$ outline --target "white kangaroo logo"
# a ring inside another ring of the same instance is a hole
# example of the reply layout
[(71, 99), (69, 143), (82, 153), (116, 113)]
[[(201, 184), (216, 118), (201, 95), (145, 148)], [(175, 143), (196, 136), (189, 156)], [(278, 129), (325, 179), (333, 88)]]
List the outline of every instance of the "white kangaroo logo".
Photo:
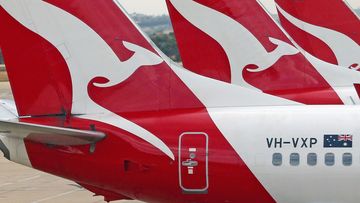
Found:
[(118, 84), (122, 82), (128, 78), (139, 68), (143, 66), (150, 66), (159, 64), (163, 62), (163, 60), (157, 55), (152, 52), (137, 45), (127, 42), (123, 42), (123, 45), (129, 50), (133, 52), (134, 52), (134, 54), (131, 58), (126, 61), (122, 62), (121, 67), (127, 67), (123, 69), (125, 70), (120, 74), (113, 74), (119, 72), (119, 67), (112, 66), (107, 69), (104, 69), (104, 72), (100, 75), (103, 77), (109, 79), (109, 82), (104, 84), (99, 84), (95, 83), (94, 85), (98, 87), (110, 87)]
[(223, 14), (217, 11), (202, 5), (192, 0), (169, 0), (172, 4), (182, 16), (195, 26), (217, 41), (223, 48), (229, 60), (231, 69), (231, 82), (248, 88), (258, 89), (247, 83), (242, 76), (242, 72), (245, 67), (249, 65), (254, 65), (258, 67), (257, 69), (246, 69), (251, 72), (258, 72), (266, 70), (275, 64), (282, 56), (289, 55), (294, 55), (300, 52), (299, 50), (289, 44), (274, 38), (269, 37), (269, 40), (277, 46), (275, 50), (269, 53), (253, 34), (241, 24), (230, 17)]
[(288, 13), (284, 10), (277, 4), (278, 11), (290, 22), (298, 28), (316, 37), (321, 40), (328, 45), (335, 55), (338, 61), (338, 65), (355, 70), (359, 70), (360, 58), (360, 46), (348, 36), (342, 33), (336, 31), (311, 24), (300, 20)]
[[(172, 159), (174, 160), (174, 155), (168, 147), (157, 137), (147, 130), (124, 118), (102, 107), (96, 103), (89, 97), (87, 87), (89, 82), (96, 77), (102, 77), (106, 78), (110, 81), (105, 84), (93, 84), (99, 87), (107, 87), (118, 84), (125, 80), (135, 72), (140, 67), (146, 65), (150, 66), (159, 64), (163, 62), (161, 58), (152, 52), (129, 42), (123, 42), (124, 46), (135, 53), (128, 61), (121, 62), (109, 46), (97, 33), (84, 23), (77, 18), (63, 10), (56, 7), (43, 1), (35, 0), (20, 0), (16, 1), (0, 0), (1, 5), (6, 11), (27, 28), (37, 33), (59, 49), (62, 55), (66, 60), (71, 75), (73, 91), (73, 99), (72, 114), (81, 114), (81, 118), (99, 121), (109, 124), (127, 131), (145, 140), (159, 149)], [(19, 12), (18, 6), (22, 6), (30, 12), (32, 18), (25, 17), (26, 13)], [(46, 21), (49, 16), (57, 23), (55, 25)]]

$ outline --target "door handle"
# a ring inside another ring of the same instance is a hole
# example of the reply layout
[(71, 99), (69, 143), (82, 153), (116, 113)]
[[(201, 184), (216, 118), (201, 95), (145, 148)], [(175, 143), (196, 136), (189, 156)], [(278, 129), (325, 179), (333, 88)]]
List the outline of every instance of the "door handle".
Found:
[(198, 166), (198, 162), (193, 160), (188, 160), (190, 159), (187, 160), (182, 162), (182, 166), (189, 167), (193, 167)]

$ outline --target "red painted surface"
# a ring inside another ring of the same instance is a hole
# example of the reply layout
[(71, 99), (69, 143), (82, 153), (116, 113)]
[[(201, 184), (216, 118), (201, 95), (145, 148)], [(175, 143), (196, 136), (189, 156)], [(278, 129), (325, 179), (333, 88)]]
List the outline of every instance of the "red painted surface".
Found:
[(356, 91), (359, 97), (360, 97), (360, 84), (354, 84), (355, 88)]
[[(360, 32), (358, 31), (360, 28), (360, 21), (358, 18), (342, 0), (304, 0), (300, 1), (280, 0), (276, 0), (276, 2), (283, 10), (295, 17), (305, 22), (333, 30), (344, 34), (352, 39), (360, 45)], [(335, 56), (331, 49), (323, 42), (310, 34), (305, 32), (293, 25), (283, 16), (279, 13), (279, 15), (282, 25), (286, 30), (299, 45), (307, 51), (318, 58), (333, 64), (338, 64)]]
[(56, 48), (40, 36), (27, 29), (10, 16), (1, 6), (0, 9), (0, 28), (3, 32), (0, 32), (0, 42), (6, 65), (7, 71), (19, 114), (23, 116), (32, 115), (62, 114), (71, 112), (72, 92), (70, 75), (65, 61), (62, 56)]
[[(25, 140), (26, 147), (31, 164), (36, 169), (75, 181), (110, 199), (122, 198), (127, 197), (152, 202), (215, 202), (275, 202), (226, 140), (211, 119), (205, 107), (192, 92), (165, 63), (151, 67), (143, 67), (121, 84), (108, 88), (98, 88), (92, 85), (94, 81), (105, 80), (104, 78), (94, 78), (88, 85), (89, 96), (97, 103), (107, 109), (124, 117), (154, 134), (170, 148), (175, 156), (175, 160), (172, 160), (158, 149), (147, 142), (119, 128), (101, 122), (97, 122), (70, 117), (48, 117), (26, 118), (20, 120), (26, 122), (88, 130), (94, 127), (98, 130), (106, 133), (107, 138), (96, 145), (95, 153), (90, 153), (90, 146), (67, 147), (49, 146)], [(82, 20), (97, 32), (109, 45), (121, 60), (126, 60), (132, 54), (122, 46), (122, 41), (127, 41), (144, 47), (153, 50), (151, 46), (132, 25), (111, 0), (75, 1), (71, 0), (48, 0), (48, 2), (63, 9)], [(179, 184), (178, 155), (179, 136), (185, 131), (194, 132), (206, 132), (209, 136), (209, 176), (210, 182), (208, 194), (183, 194)], [(64, 60), (57, 53), (49, 56), (45, 54), (42, 59), (54, 62), (61, 63), (60, 68), (65, 68)], [(16, 77), (13, 81), (22, 85), (20, 89), (22, 95), (28, 89), (23, 86), (28, 84)], [(52, 101), (56, 97), (36, 86), (33, 88), (48, 96), (47, 101)], [(40, 79), (49, 77), (49, 73), (44, 71), (46, 66), (40, 66), (38, 74), (42, 74)], [(31, 106), (48, 114), (52, 113), (44, 103), (43, 109), (39, 106)], [(42, 38), (37, 41), (48, 45), (49, 50), (57, 50)], [(31, 39), (37, 34), (27, 31), (24, 39)], [(33, 47), (32, 51), (43, 52), (44, 46)], [(14, 63), (13, 70), (20, 73), (22, 67)], [(16, 58), (16, 53), (10, 52), (8, 57)], [(9, 17), (3, 10), (0, 18)], [(55, 79), (67, 82), (68, 77)], [(61, 76), (68, 74), (66, 69)], [(10, 23), (17, 24), (13, 18)], [(33, 62), (29, 57), (32, 69)], [(34, 76), (29, 72), (27, 77)]]
[[(226, 82), (231, 83), (231, 73), (229, 61), (223, 49), (218, 42), (217, 42), (210, 36), (203, 32), (199, 29), (188, 22), (172, 5), (168, 3), (168, 7), (172, 22), (175, 36), (177, 41), (180, 54), (182, 60), (183, 66), (192, 71), (198, 74)], [(190, 47), (191, 51), (188, 51)]]
[[(210, 125), (203, 119), (208, 116), (206, 112), (190, 111), (179, 111), (175, 115), (172, 111), (156, 117), (149, 114), (135, 114), (131, 117), (137, 117), (138, 122), (144, 125), (148, 123), (157, 123), (155, 135), (166, 134), (162, 139), (170, 148), (176, 156), (174, 161), (170, 159), (148, 143), (119, 129), (100, 123), (77, 119), (71, 119), (68, 123), (61, 120), (48, 118), (38, 119), (27, 119), (21, 121), (28, 122), (55, 125), (61, 124), (70, 127), (88, 129), (90, 124), (94, 124), (97, 130), (107, 133), (107, 138), (97, 144), (95, 153), (91, 154), (88, 146), (78, 147), (60, 147), (48, 146), (26, 141), (26, 147), (33, 167), (40, 170), (84, 184), (102, 188), (104, 190), (131, 198), (143, 200), (149, 202), (172, 202), (176, 203), (193, 202), (203, 202), (212, 203), (229, 202), (238, 203), (239, 201), (264, 203), (269, 202), (275, 202), (253, 175), (214, 125)], [(187, 126), (187, 131), (199, 131), (206, 132), (209, 136), (209, 188), (207, 194), (184, 194), (179, 184), (178, 163), (178, 142), (181, 130), (174, 130), (174, 126)]]
[(290, 22), (279, 12), (278, 12), (279, 17), (281, 21), (281, 24), (296, 42), (309, 53), (324, 61), (329, 63), (338, 65), (338, 62), (336, 57), (334, 53), (328, 45), (320, 39), (306, 32), (295, 26)]
[[(342, 104), (342, 102), (332, 88), (307, 60), (301, 53), (290, 56), (284, 56), (270, 68), (262, 72), (254, 73), (248, 71), (244, 68), (243, 75), (247, 82), (267, 93), (306, 104)], [(167, 2), (176, 36), (181, 54), (185, 67), (203, 75), (229, 82), (219, 77), (218, 71), (229, 78), (231, 77), (228, 64), (228, 60), (220, 45), (181, 16), (171, 4), (168, 0)], [(277, 47), (269, 40), (269, 36), (291, 44), (290, 40), (288, 39), (270, 17), (257, 2), (252, 0), (233, 1), (197, 0), (196, 2), (220, 12), (234, 19), (247, 28), (263, 45), (268, 52), (272, 51)], [(199, 71), (193, 67), (207, 67)], [(214, 63), (213, 61), (214, 57), (218, 60)], [(213, 43), (206, 43), (211, 40)], [(219, 29), (223, 29), (219, 24)], [(223, 64), (219, 66), (216, 64)]]

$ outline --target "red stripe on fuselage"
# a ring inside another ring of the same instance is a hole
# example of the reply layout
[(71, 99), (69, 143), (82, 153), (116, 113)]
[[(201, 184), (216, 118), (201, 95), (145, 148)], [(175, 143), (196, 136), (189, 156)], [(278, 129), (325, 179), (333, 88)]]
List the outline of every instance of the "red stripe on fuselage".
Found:
[[(105, 190), (121, 194), (136, 199), (152, 202), (172, 202), (176, 203), (195, 202), (219, 203), (224, 202), (236, 203), (241, 202), (255, 202), (260, 203), (275, 202), (256, 179), (245, 164), (241, 161), (236, 153), (214, 125), (208, 125), (213, 122), (208, 118), (208, 113), (200, 110), (184, 110), (184, 111), (150, 112), (139, 114), (128, 114), (129, 118), (143, 126), (152, 126), (151, 131), (158, 135), (167, 134), (162, 139), (172, 150), (176, 157), (175, 161), (171, 160), (161, 152), (146, 142), (126, 132), (102, 123), (77, 119), (71, 119), (65, 126), (74, 128), (89, 129), (91, 124), (98, 130), (107, 133), (107, 138), (96, 145), (95, 153), (91, 154), (88, 146), (78, 147), (63, 147), (47, 146), (26, 141), (26, 148), (33, 167), (40, 170), (78, 182), (103, 188)], [(183, 126), (187, 126), (187, 131), (202, 131), (208, 133), (209, 137), (209, 189), (207, 195), (183, 194), (179, 185), (178, 172), (177, 152), (179, 136), (184, 130)], [(46, 119), (26, 119), (27, 122), (55, 125), (64, 125), (62, 120), (44, 118)], [(131, 168), (125, 171), (125, 161), (131, 164)]]

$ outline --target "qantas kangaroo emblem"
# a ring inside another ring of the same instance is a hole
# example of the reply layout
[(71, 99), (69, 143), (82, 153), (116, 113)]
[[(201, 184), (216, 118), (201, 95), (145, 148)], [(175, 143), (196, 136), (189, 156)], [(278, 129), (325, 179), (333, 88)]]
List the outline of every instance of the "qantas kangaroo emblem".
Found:
[(310, 24), (296, 18), (284, 10), (277, 4), (278, 11), (290, 22), (295, 26), (300, 29), (312, 35), (321, 40), (329, 46), (332, 51), (335, 55), (338, 61), (338, 65), (343, 66), (350, 69), (357, 70), (359, 69), (360, 59), (360, 46), (354, 41), (349, 37), (342, 33), (322, 27)]
[[(192, 0), (169, 0), (172, 4), (182, 16), (195, 26), (217, 41), (223, 48), (229, 60), (231, 68), (231, 82), (245, 87), (259, 90), (246, 82), (242, 75), (243, 70), (249, 65), (255, 65), (257, 69), (251, 69), (247, 68), (246, 70), (252, 72), (261, 72), (273, 66), (282, 56), (289, 55), (294, 55), (300, 52), (299, 50), (289, 44), (277, 39), (269, 37), (270, 41), (278, 47), (275, 50), (269, 53), (265, 48), (251, 32), (242, 25), (233, 19), (219, 12), (198, 3)], [(223, 34), (223, 30), (220, 30), (216, 25), (222, 25), (226, 30), (226, 35)]]
[[(104, 84), (99, 84), (97, 83), (93, 84), (99, 87), (110, 87), (118, 84), (122, 82), (128, 78), (139, 68), (143, 66), (150, 66), (157, 65), (163, 62), (163, 60), (157, 55), (152, 52), (137, 45), (127, 42), (124, 41), (123, 44), (127, 49), (133, 52), (134, 52), (134, 54), (131, 58), (126, 61), (122, 62), (121, 66), (126, 67), (120, 70), (119, 69), (119, 68), (114, 66), (110, 67), (113, 69), (109, 69), (103, 70), (107, 72), (106, 73), (102, 73), (103, 77), (109, 79), (109, 82)], [(117, 72), (121, 72), (118, 74), (113, 74)]]
[[(129, 42), (123, 42), (125, 47), (134, 52), (134, 55), (126, 61), (121, 61), (103, 39), (93, 30), (87, 25), (77, 18), (61, 9), (43, 1), (32, 1), (29, 3), (25, 0), (20, 3), (27, 6), (32, 18), (37, 19), (46, 19), (47, 12), (51, 12), (52, 16), (57, 19), (58, 27), (53, 29), (49, 23), (41, 20), (36, 20), (36, 29), (31, 23), (31, 21), (14, 10), (18, 1), (1, 1), (5, 10), (24, 26), (43, 37), (56, 47), (66, 60), (71, 75), (73, 92), (73, 100), (72, 113), (82, 115), (81, 118), (99, 121), (123, 129), (148, 142), (163, 152), (172, 159), (174, 159), (174, 155), (168, 147), (160, 139), (150, 132), (130, 121), (104, 108), (91, 99), (88, 93), (88, 83), (97, 77), (102, 77), (108, 79), (108, 82), (104, 84), (95, 83), (94, 85), (100, 87), (109, 87), (121, 83), (133, 74), (136, 70), (142, 66), (151, 66), (159, 64), (163, 62), (161, 58), (152, 52)], [(65, 29), (76, 29), (76, 32), (68, 33)], [(60, 36), (57, 33), (60, 28), (65, 28)]]

